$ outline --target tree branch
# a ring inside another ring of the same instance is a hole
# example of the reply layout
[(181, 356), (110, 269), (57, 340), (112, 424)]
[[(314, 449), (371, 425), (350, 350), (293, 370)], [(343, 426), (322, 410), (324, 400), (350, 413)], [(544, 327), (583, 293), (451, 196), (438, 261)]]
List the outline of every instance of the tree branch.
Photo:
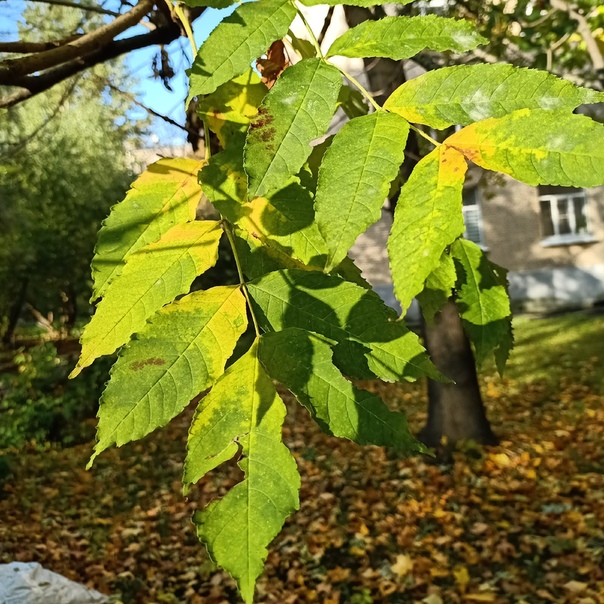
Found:
[(42, 52), (64, 45), (75, 40), (81, 36), (81, 34), (77, 34), (65, 38), (46, 42), (26, 42), (22, 41), (4, 42), (0, 42), (0, 53), (28, 54)]
[(94, 31), (80, 37), (74, 41), (62, 46), (23, 58), (6, 60), (0, 63), (0, 85), (9, 85), (16, 79), (40, 71), (52, 68), (65, 62), (101, 49), (119, 34), (138, 23), (146, 13), (150, 11), (153, 5), (153, 0), (141, 0), (133, 9)]
[(12, 80), (9, 84), (23, 89), (0, 98), (0, 108), (8, 108), (47, 90), (56, 84), (78, 73), (94, 66), (135, 50), (157, 44), (168, 44), (179, 37), (181, 33), (177, 24), (172, 23), (151, 32), (116, 41), (114, 41), (100, 50), (83, 57), (49, 70), (38, 76), (26, 76)]
[(566, 13), (574, 20), (578, 22), (577, 31), (584, 41), (599, 81), (600, 85), (604, 90), (604, 56), (600, 50), (594, 37), (587, 19), (564, 0), (551, 0), (551, 6)]

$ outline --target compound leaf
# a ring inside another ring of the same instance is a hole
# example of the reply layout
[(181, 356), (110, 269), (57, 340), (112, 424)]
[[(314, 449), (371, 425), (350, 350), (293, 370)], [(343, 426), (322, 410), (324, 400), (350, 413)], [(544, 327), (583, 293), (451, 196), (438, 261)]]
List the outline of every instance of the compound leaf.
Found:
[(347, 438), (361, 445), (370, 444), (391, 447), (401, 453), (411, 453), (425, 450), (423, 446), (411, 435), (404, 413), (392, 412), (378, 396), (357, 388), (350, 381), (345, 379), (333, 363), (331, 347), (315, 335), (298, 328), (289, 328), (282, 331), (264, 334), (260, 341), (260, 359), (268, 374), (289, 389), (311, 412), (315, 419), (335, 436)]
[(428, 15), (411, 17), (398, 16), (388, 17), (375, 21), (366, 21), (348, 30), (333, 43), (326, 56), (344, 56), (353, 58), (378, 57), (385, 57), (397, 60), (409, 58), (426, 48), (436, 51), (450, 51), (463, 52), (474, 49), (481, 44), (486, 44), (487, 40), (477, 33), (474, 26), (470, 21)]
[(110, 354), (126, 343), (132, 334), (140, 330), (151, 315), (179, 295), (188, 291), (193, 280), (216, 263), (218, 256), (218, 243), (223, 231), (217, 221), (196, 221), (174, 227), (157, 242), (150, 244), (127, 257), (125, 265), (119, 277), (111, 283), (81, 337), (82, 351), (77, 365), (72, 373), (73, 377), (100, 356)]
[(312, 150), (310, 143), (325, 134), (337, 107), (338, 94), (342, 84), (339, 70), (319, 59), (306, 59), (286, 69), (266, 96), (248, 130), (245, 152), (244, 164), (248, 179), (250, 199), (270, 194), (301, 169)]
[(281, 39), (285, 36), (296, 14), (296, 7), (288, 0), (261, 0), (240, 5), (232, 14), (224, 19), (212, 32), (200, 48), (191, 69), (189, 95), (186, 105), (194, 96), (211, 94), (221, 85), (233, 78), (249, 70), (251, 63), (269, 48), (274, 41)]
[(366, 228), (380, 219), (381, 209), (388, 194), (391, 182), (397, 175), (404, 158), (404, 154), (409, 128), (409, 122), (394, 114), (379, 111), (369, 115), (356, 118), (346, 123), (336, 135), (325, 153), (319, 172), (315, 203), (317, 222), (329, 249), (329, 257), (325, 270), (330, 271), (341, 262), (356, 239)]
[(462, 191), (467, 165), (463, 155), (454, 149), (441, 146), (435, 149), (420, 161), (401, 190), (388, 243), (388, 250), (395, 294), (404, 309), (409, 308), (412, 300), (423, 288), (428, 275), (438, 266), (444, 249), (463, 233), (464, 227), (462, 212)]
[(223, 373), (226, 362), (231, 355), (236, 343), (247, 326), (245, 299), (237, 286), (223, 286), (204, 291), (194, 292), (161, 309), (123, 350), (111, 371), (111, 378), (103, 394), (99, 410), (98, 439), (90, 465), (96, 456), (113, 444), (120, 446), (127, 442), (141, 438), (155, 429), (166, 424), (183, 409), (192, 399), (209, 386)]
[(164, 158), (150, 165), (143, 174), (136, 179), (124, 200), (113, 206), (99, 233), (94, 257), (92, 261), (93, 291), (93, 300), (103, 295), (110, 281), (120, 274), (127, 256), (148, 244), (156, 241), (173, 226), (194, 220), (196, 208), (201, 198), (201, 188), (197, 181), (198, 173), (203, 165), (199, 160), (187, 159), (172, 159)]
[(505, 173), (520, 181), (530, 185), (546, 184), (581, 187), (592, 187), (604, 184), (604, 126), (583, 115), (573, 114), (566, 110), (549, 111), (540, 109), (522, 109), (500, 118), (492, 118), (467, 126), (447, 139), (445, 144), (457, 149), (473, 162), (484, 168)]
[(582, 104), (604, 102), (604, 93), (580, 87), (544, 71), (516, 67), (506, 64), (479, 64), (448, 67), (431, 71), (406, 82), (394, 91), (384, 105), (387, 110), (398, 113), (411, 122), (425, 124), (434, 128), (443, 129), (456, 124), (465, 125), (491, 117), (500, 117), (523, 108), (535, 109), (540, 108), (550, 110), (564, 108), (571, 110)]
[[(266, 330), (277, 331), (290, 327), (296, 327), (321, 334), (330, 339), (339, 343), (335, 350), (335, 362), (346, 375), (366, 375), (368, 371), (387, 381), (404, 380), (412, 381), (420, 377), (430, 376), (437, 379), (441, 377), (428, 358), (416, 335), (408, 330), (402, 322), (393, 320), (393, 311), (386, 306), (375, 292), (337, 277), (314, 271), (279, 270), (248, 283), (248, 289), (260, 321)], [(361, 354), (351, 354), (351, 349)]]
[(250, 350), (224, 373), (200, 404), (191, 426), (184, 480), (186, 484), (193, 482), (220, 463), (232, 457), (240, 447), (242, 456), (239, 466), (245, 474), (244, 480), (229, 491), (225, 497), (210, 504), (206, 509), (196, 512), (193, 518), (199, 538), (205, 543), (213, 559), (237, 579), (243, 599), (250, 604), (253, 600), (255, 580), (262, 572), (268, 545), (280, 530), (287, 516), (299, 507), (300, 479), (293, 456), (282, 442), (281, 429), (286, 410), (272, 382), (258, 361), (256, 341)]
[(501, 374), (513, 345), (510, 303), (507, 291), (507, 282), (506, 271), (489, 260), (479, 246), (470, 241), (459, 239), (452, 245), (451, 252), (454, 260), (461, 265), (461, 270), (457, 270), (458, 279), (456, 301), (466, 333), (475, 346), (477, 364), (481, 364), (490, 352), (494, 351), (498, 369)]

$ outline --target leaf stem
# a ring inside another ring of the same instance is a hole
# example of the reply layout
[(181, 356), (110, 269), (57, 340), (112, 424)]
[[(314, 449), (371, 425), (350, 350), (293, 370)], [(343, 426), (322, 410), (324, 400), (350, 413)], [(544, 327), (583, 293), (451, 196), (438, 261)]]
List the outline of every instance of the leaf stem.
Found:
[(317, 52), (317, 56), (322, 59), (326, 59), (325, 58), (322, 52), (318, 41), (308, 22), (300, 9), (297, 9), (297, 13), (304, 25), (306, 29)]
[(226, 234), (230, 244), (234, 258), (242, 291), (247, 303), (253, 323), (256, 336), (260, 337), (260, 330), (249, 296), (246, 286), (245, 278), (242, 269), (240, 260), (234, 239), (231, 224), (223, 218), (221, 222), (223, 230)]
[(335, 65), (345, 78), (347, 79), (359, 89), (359, 90), (367, 99), (374, 107), (378, 112), (384, 109), (376, 102), (371, 94), (351, 75), (339, 66)]
[[(195, 60), (197, 53), (197, 49), (192, 30), (191, 25), (182, 7), (182, 5), (177, 3), (174, 7), (174, 12), (182, 24), (185, 30), (186, 34), (191, 46), (193, 55), (192, 59)], [(170, 4), (169, 0), (168, 0), (168, 4)]]
[(442, 145), (442, 143), (440, 143), (431, 137), (422, 130), (413, 124), (410, 123), (410, 129), (414, 131), (434, 145), (436, 147), (438, 147)]

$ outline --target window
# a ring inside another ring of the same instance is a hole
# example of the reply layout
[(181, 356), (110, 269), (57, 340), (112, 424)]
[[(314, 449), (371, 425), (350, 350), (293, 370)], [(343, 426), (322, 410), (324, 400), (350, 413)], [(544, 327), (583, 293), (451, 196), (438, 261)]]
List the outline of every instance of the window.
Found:
[(553, 245), (585, 241), (593, 241), (589, 228), (589, 223), (587, 213), (587, 202), (584, 190), (569, 187), (539, 187), (539, 193), (541, 226), (544, 245)]
[(463, 191), (463, 215), (465, 227), (464, 237), (469, 240), (479, 245), (483, 245), (482, 221), (481, 210), (479, 202), (479, 197), (477, 188), (465, 188)]

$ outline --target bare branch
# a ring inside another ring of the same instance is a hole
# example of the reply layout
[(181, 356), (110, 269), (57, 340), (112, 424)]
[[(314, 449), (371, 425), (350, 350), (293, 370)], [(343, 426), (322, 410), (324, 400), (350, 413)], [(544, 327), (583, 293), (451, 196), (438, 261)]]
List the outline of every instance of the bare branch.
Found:
[(150, 11), (153, 5), (153, 0), (141, 0), (132, 10), (118, 17), (110, 23), (102, 26), (96, 30), (82, 36), (74, 41), (62, 46), (19, 59), (9, 59), (0, 63), (0, 85), (10, 85), (17, 78), (54, 67), (74, 58), (80, 57), (101, 49), (118, 35), (139, 22), (146, 13)]
[(28, 76), (13, 79), (9, 84), (22, 89), (0, 98), (0, 109), (13, 106), (51, 88), (53, 86), (78, 73), (94, 66), (135, 50), (158, 44), (168, 44), (181, 36), (180, 28), (176, 24), (170, 23), (151, 32), (111, 42), (100, 50), (83, 57), (49, 70), (38, 76)]
[(42, 52), (67, 44), (81, 37), (81, 33), (61, 39), (45, 42), (25, 42), (21, 41), (5, 42), (0, 42), (0, 53), (28, 54)]

